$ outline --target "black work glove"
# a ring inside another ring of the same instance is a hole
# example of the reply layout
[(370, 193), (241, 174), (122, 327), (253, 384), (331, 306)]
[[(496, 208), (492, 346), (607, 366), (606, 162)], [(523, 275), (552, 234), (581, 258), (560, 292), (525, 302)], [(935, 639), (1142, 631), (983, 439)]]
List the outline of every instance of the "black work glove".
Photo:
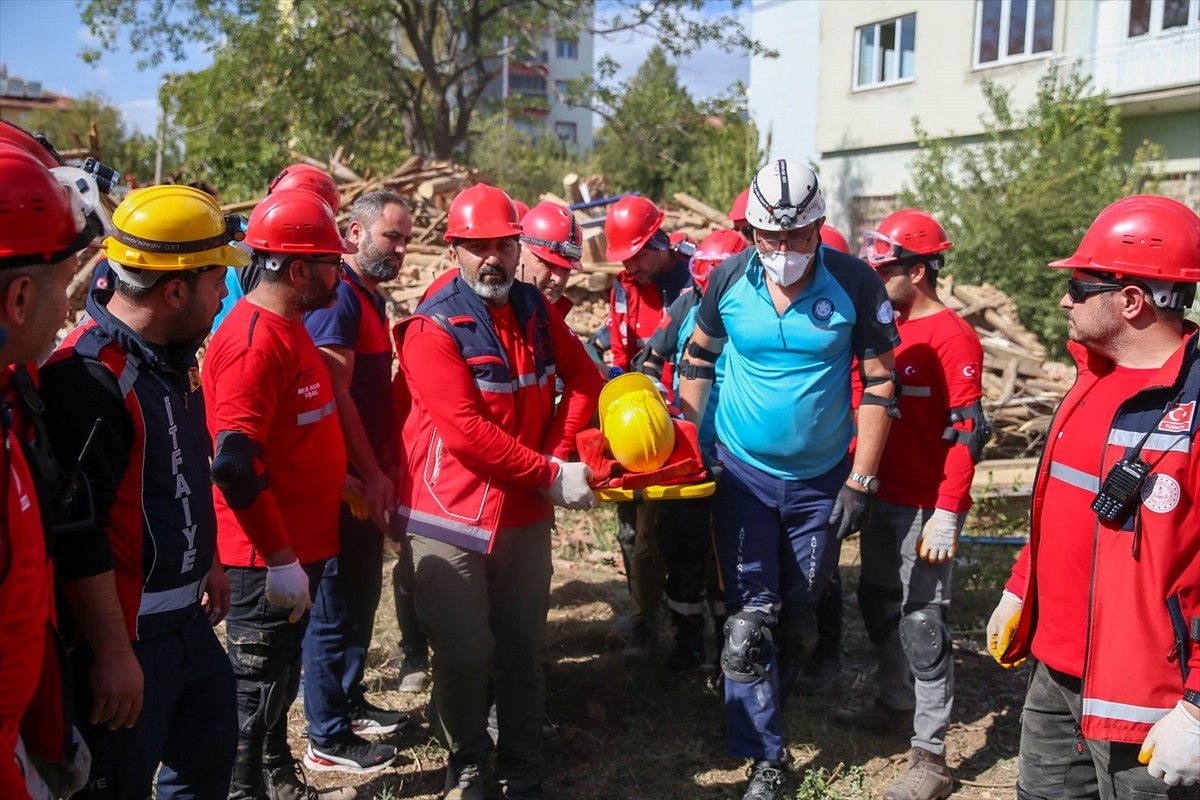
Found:
[(873, 502), (872, 496), (866, 492), (855, 489), (844, 483), (835, 499), (834, 506), (829, 519), (829, 524), (836, 534), (838, 541), (842, 541), (849, 535), (860, 531), (867, 522)]

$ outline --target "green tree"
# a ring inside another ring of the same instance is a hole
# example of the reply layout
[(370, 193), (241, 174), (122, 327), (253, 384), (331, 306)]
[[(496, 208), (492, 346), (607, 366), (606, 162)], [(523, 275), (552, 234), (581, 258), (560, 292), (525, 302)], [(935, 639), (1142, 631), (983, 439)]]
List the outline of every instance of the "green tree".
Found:
[(986, 79), (981, 85), (990, 111), (982, 118), (985, 132), (979, 144), (960, 144), (949, 139), (935, 139), (914, 119), (920, 150), (910, 169), (912, 184), (903, 194), (902, 203), (927, 210), (943, 223), (955, 247), (948, 260), (948, 270), (960, 280), (972, 283), (990, 282), (1006, 292), (1018, 307), (1023, 323), (1042, 338), (1053, 356), (1065, 353), (1066, 319), (1057, 304), (1063, 293), (1063, 273), (1046, 268), (1049, 261), (1071, 254), (1089, 225), (1103, 208), (1123, 195), (1151, 190), (1162, 159), (1162, 149), (1146, 142), (1132, 164), (1119, 162), (1121, 147), (1120, 113), (1102, 93), (1093, 93), (1088, 79), (1077, 72), (1052, 69), (1040, 80), (1035, 101), (1026, 111), (1013, 110), (1008, 92)]
[[(72, 108), (66, 111), (47, 109), (37, 109), (20, 124), (31, 131), (44, 133), (52, 144), (61, 151), (88, 148), (90, 126), (95, 125), (101, 158), (107, 165), (143, 183), (153, 179), (156, 150), (156, 139), (130, 130), (119, 109), (113, 106), (104, 95), (90, 93), (76, 100)], [(173, 165), (178, 163), (179, 155), (177, 148), (166, 153), (165, 163)]]
[[(755, 47), (734, 15), (685, 15), (683, 10), (701, 11), (703, 0), (616, 0), (602, 24), (595, 23), (591, 0), (87, 0), (82, 15), (105, 51), (122, 46), (123, 34), (148, 65), (181, 58), (191, 44), (208, 48), (216, 59), (204, 76), (171, 83), (183, 128), (192, 132), (206, 124), (217, 131), (209, 137), (232, 148), (223, 170), (243, 163), (242, 172), (258, 174), (293, 141), (364, 148), (377, 142), (428, 156), (448, 159), (468, 139), (474, 113), (501, 68), (500, 56), (536, 53), (546, 34), (572, 40), (584, 33), (642, 30), (664, 38), (673, 53), (688, 53), (710, 41), (728, 49)], [(189, 158), (204, 143), (188, 137)], [(204, 159), (219, 163), (215, 147), (203, 151)], [(249, 176), (233, 174), (227, 179), (241, 183)], [(84, 54), (86, 58), (99, 58), (99, 49)]]
[(478, 116), (467, 159), (470, 164), (484, 173), (513, 197), (521, 199), (531, 206), (536, 204), (541, 194), (551, 192), (561, 195), (563, 175), (581, 170), (580, 162), (552, 135), (543, 136), (535, 143), (530, 136), (517, 129), (505, 112), (485, 116)]

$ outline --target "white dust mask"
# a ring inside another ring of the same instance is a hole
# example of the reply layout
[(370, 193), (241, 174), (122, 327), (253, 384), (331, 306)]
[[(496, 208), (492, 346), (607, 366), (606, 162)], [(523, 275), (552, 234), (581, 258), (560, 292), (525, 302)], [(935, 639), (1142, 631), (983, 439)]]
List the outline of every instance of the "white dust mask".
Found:
[(778, 251), (768, 254), (760, 254), (760, 260), (764, 269), (774, 282), (783, 287), (789, 286), (804, 277), (815, 254), (794, 252), (788, 251)]

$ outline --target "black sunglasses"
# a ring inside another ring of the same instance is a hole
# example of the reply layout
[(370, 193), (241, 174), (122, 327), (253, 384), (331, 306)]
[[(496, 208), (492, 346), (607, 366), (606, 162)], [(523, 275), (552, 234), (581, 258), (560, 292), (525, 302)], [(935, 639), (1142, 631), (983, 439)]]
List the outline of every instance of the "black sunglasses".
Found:
[(1091, 283), (1068, 277), (1067, 284), (1067, 293), (1073, 303), (1080, 303), (1090, 296), (1107, 292), (1122, 290), (1128, 284), (1106, 282), (1100, 283)]

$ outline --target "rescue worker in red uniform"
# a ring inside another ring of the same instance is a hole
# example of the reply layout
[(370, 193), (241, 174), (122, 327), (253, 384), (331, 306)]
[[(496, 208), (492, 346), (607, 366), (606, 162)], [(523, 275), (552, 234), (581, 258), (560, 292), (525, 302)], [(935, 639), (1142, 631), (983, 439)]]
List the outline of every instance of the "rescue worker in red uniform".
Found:
[[(602, 381), (582, 345), (535, 287), (515, 280), (522, 232), (514, 202), (498, 188), (479, 184), (461, 192), (450, 205), (446, 235), (451, 262), (460, 271), (395, 328), (395, 337), (412, 406), (403, 430), (403, 452), (395, 529), (407, 533), (415, 563), (415, 608), (432, 647), (433, 697), (438, 713), (434, 730), (450, 752), (445, 789), (447, 799), (480, 800), (485, 796), (484, 772), (493, 744), (488, 732), (489, 673), (493, 674), (498, 725), (497, 772), (505, 798), (542, 798), (544, 679), (540, 660), (549, 601), (550, 541), (554, 505), (576, 509), (595, 506), (586, 465), (565, 461), (574, 449), (574, 435), (587, 424), (595, 409)], [(556, 404), (555, 377), (563, 380), (563, 393)]]
[[(871, 512), (860, 538), (862, 566), (858, 589), (859, 607), (877, 657), (878, 698), (864, 710), (834, 712), (834, 723), (870, 732), (912, 735), (910, 769), (882, 795), (885, 800), (940, 800), (950, 795), (954, 782), (945, 760), (945, 742), (953, 701), (953, 653), (946, 615), (950, 600), (951, 572), (958, 536), (971, 503), (970, 491), (975, 463), (990, 432), (981, 407), (982, 346), (972, 328), (937, 298), (937, 276), (951, 245), (941, 225), (924, 211), (904, 209), (887, 216), (874, 231), (865, 232), (860, 255), (881, 277), (896, 313), (901, 342), (894, 355), (900, 380), (899, 417), (893, 421), (880, 463)], [(855, 380), (855, 397), (861, 397), (861, 383)]]
[(582, 231), (572, 212), (563, 206), (548, 201), (537, 204), (521, 217), (523, 232), (521, 237), (522, 251), (516, 279), (533, 284), (546, 298), (548, 303), (565, 319), (574, 303), (563, 293), (571, 273), (583, 269), (579, 260), (582, 254)]
[(1067, 311), (1071, 352), (1079, 374), (1055, 415), (1038, 468), (1032, 501), (1031, 534), (988, 626), (988, 647), (1002, 666), (1014, 667), (1031, 655), (1035, 658), (1023, 711), (1017, 786), (1018, 798), (1200, 798), (1200, 415), (1200, 366), (1196, 325), (1184, 318), (1200, 281), (1200, 217), (1179, 202), (1158, 196), (1132, 196), (1114, 202), (1095, 219), (1073, 255), (1049, 266), (1070, 271), (1060, 305)]
[(216, 553), (216, 521), (207, 467), (211, 453), (195, 356), (225, 298), (225, 266), (246, 264), (245, 254), (230, 244), (240, 232), (240, 221), (224, 215), (210, 195), (187, 186), (153, 186), (130, 193), (113, 213), (114, 234), (103, 241), (115, 288), (94, 290), (87, 301), (88, 320), (71, 332), (42, 369), (42, 394), (59, 464), (78, 465), (83, 494), (71, 519), (80, 532), (59, 548), (56, 571), (81, 633), (72, 652), (82, 729), (94, 757), (89, 783), (79, 797), (147, 797), (156, 784), (159, 796), (221, 798), (227, 794), (236, 738), (233, 673), (213, 627), (226, 616), (230, 591)]
[(47, 352), (68, 312), (67, 288), (80, 263), (77, 254), (99, 231), (83, 213), (77, 193), (50, 173), (56, 161), (37, 152), (41, 145), (7, 123), (0, 123), (0, 206), (5, 210), (0, 223), (0, 394), (5, 402), (0, 414), (4, 495), (0, 518), (0, 642), (0, 796), (16, 798), (47, 798), (79, 789), (86, 774), (86, 747), (82, 774), (74, 785), (49, 787), (30, 759), (30, 755), (57, 762), (62, 753), (46, 752), (45, 745), (57, 746), (65, 734), (62, 708), (46, 707), (43, 698), (61, 703), (62, 683), (55, 652), (55, 607), (47, 534), (50, 512), (35, 476), (35, 455), (27, 448), (33, 433), (18, 411), (18, 373)]
[[(347, 474), (347, 459), (331, 375), (303, 323), (304, 312), (329, 306), (336, 298), (341, 279), (342, 256), (357, 250), (340, 236), (331, 208), (316, 193), (301, 188), (270, 193), (252, 212), (244, 239), (263, 275), (257, 286), (237, 303), (211, 341), (205, 359), (204, 383), (208, 398), (207, 427), (216, 448), (211, 470), (216, 498), (219, 556), (226, 568), (232, 594), (227, 626), (229, 656), (237, 679), (238, 741), (229, 798), (256, 800), (269, 792), (271, 797), (305, 797), (308, 793), (287, 741), (287, 711), (298, 693), (302, 642), (326, 559), (338, 553), (338, 515)], [(338, 741), (337, 752), (327, 752), (310, 743), (310, 753), (329, 760), (343, 759), (363, 769), (382, 769), (396, 758), (393, 746), (369, 742), (352, 734)]]
[[(692, 282), (688, 267), (696, 245), (681, 234), (668, 235), (661, 227), (665, 215), (650, 199), (628, 194), (612, 205), (605, 222), (606, 259), (625, 265), (612, 287), (608, 322), (613, 367), (623, 372), (632, 371), (644, 356), (644, 349), (664, 319), (667, 309)], [(666, 568), (661, 559), (656, 531), (660, 506), (638, 502), (618, 504), (618, 535), (630, 592), (630, 637), (622, 658), (628, 665), (648, 660), (657, 641), (657, 614), (664, 591)], [(660, 381), (667, 386), (673, 385), (673, 368), (667, 364)]]

